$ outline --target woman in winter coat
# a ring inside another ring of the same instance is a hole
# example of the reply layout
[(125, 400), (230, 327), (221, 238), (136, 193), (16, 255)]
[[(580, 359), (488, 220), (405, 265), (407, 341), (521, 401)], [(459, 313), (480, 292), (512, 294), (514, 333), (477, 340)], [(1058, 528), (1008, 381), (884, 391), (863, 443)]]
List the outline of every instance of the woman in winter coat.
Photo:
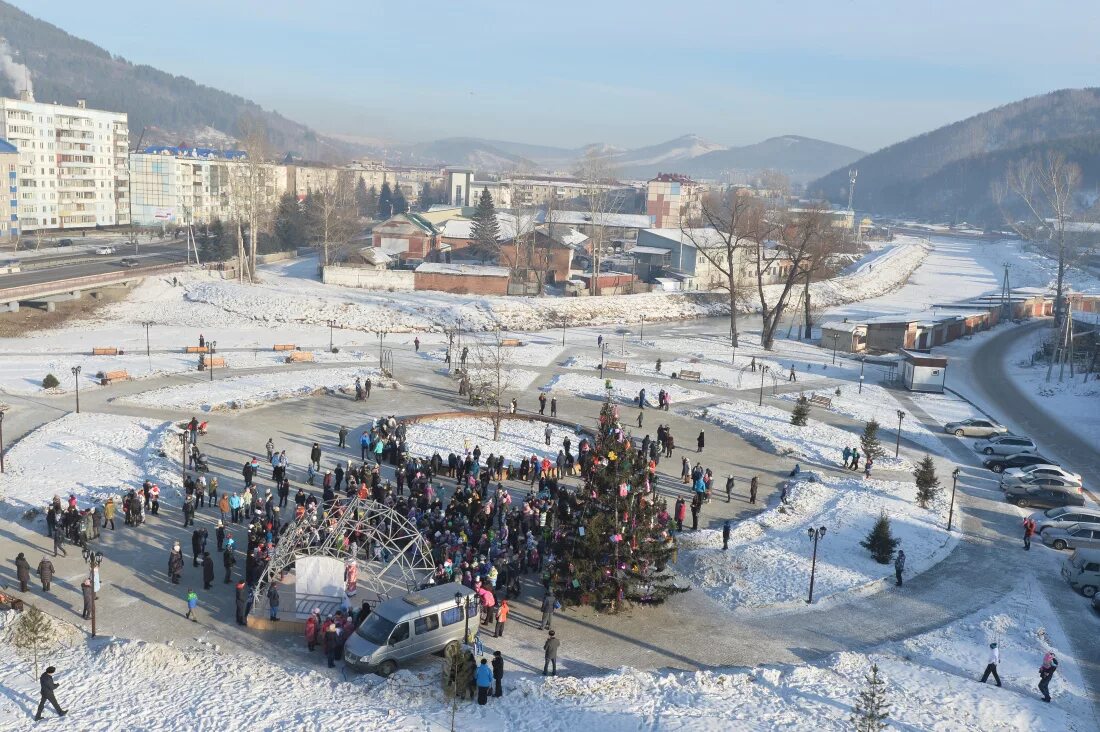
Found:
[(209, 552), (204, 552), (202, 562), (204, 589), (210, 589), (215, 575), (213, 560)]
[(320, 618), (319, 609), (315, 608), (305, 624), (305, 638), (309, 651), (315, 650), (317, 643)]
[(700, 430), (697, 440), (697, 452), (702, 452), (704, 448), (705, 442), (704, 432)]
[(38, 574), (42, 583), (43, 591), (48, 592), (50, 589), (50, 585), (55, 571), (52, 562), (44, 556), (43, 557), (38, 567)]
[(27, 592), (30, 579), (30, 575), (31, 569), (29, 563), (26, 559), (24, 553), (20, 552), (17, 556), (15, 562), (18, 580), (20, 584), (20, 592)]
[(269, 603), (270, 613), (270, 619), (273, 621), (277, 621), (280, 602), (280, 597), (278, 591), (277, 584), (272, 582), (267, 594), (267, 598)]
[(179, 584), (184, 564), (183, 556), (178, 543), (175, 543), (170, 553), (168, 561), (168, 574), (173, 584)]

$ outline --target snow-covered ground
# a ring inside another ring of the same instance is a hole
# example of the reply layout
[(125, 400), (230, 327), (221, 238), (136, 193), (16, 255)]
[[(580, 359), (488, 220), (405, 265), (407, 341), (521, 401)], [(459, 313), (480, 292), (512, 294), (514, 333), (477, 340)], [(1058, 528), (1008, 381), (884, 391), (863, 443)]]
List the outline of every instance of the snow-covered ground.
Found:
[[(729, 430), (735, 432), (767, 449), (782, 455), (788, 455), (793, 462), (801, 461), (837, 467), (843, 462), (843, 450), (845, 446), (860, 448), (861, 431), (850, 431), (815, 420), (812, 408), (808, 423), (801, 427), (790, 424), (790, 412), (766, 404), (761, 407), (741, 399), (708, 407), (705, 411), (692, 413)], [(912, 469), (912, 462), (903, 455), (896, 459), (892, 453), (876, 459), (873, 469)], [(890, 424), (881, 424), (878, 439), (885, 450), (891, 436), (896, 434)]]
[[(517, 668), (506, 658), (503, 698), (482, 706), (463, 700), (455, 706), (454, 728), (464, 730), (647, 732), (754, 732), (758, 730), (850, 731), (849, 718), (872, 662), (885, 681), (891, 729), (981, 732), (998, 730), (1087, 732), (1096, 729), (1077, 664), (1050, 607), (1037, 593), (1013, 593), (998, 605), (926, 634), (885, 646), (870, 654), (843, 652), (813, 664), (683, 672), (646, 672), (625, 668), (612, 673), (581, 678), (569, 675), (568, 645), (563, 643), (559, 677), (547, 678)], [(178, 727), (225, 730), (286, 728), (321, 729), (344, 726), (352, 718), (363, 730), (450, 730), (453, 704), (441, 694), (438, 662), (424, 663), (417, 672), (401, 670), (389, 679), (328, 671), (317, 653), (308, 666), (303, 652), (232, 653), (221, 649), (207, 630), (201, 592), (195, 640), (187, 645), (103, 638), (89, 640), (69, 623), (57, 623), (58, 644), (46, 657), (57, 668), (58, 698), (69, 711), (66, 729), (118, 729), (121, 719), (129, 729), (163, 729), (168, 718)], [(0, 699), (0, 728), (16, 731), (56, 725), (51, 708), (42, 723), (33, 722), (39, 688), (30, 661), (10, 645), (15, 612), (0, 613), (0, 673), (7, 691)], [(1055, 651), (1061, 664), (1050, 687), (1054, 703), (1044, 704), (1034, 686), (1044, 652)], [(991, 641), (1000, 643), (1003, 688), (976, 683)], [(190, 693), (196, 679), (209, 680), (199, 693)], [(141, 685), (137, 702), (132, 682)]]
[[(559, 343), (527, 343), (523, 346), (502, 348), (501, 360), (508, 365), (525, 366), (546, 366), (555, 362), (563, 350)], [(467, 363), (474, 364), (479, 363), (479, 343), (485, 343), (485, 347), (491, 348), (489, 341), (471, 339), (464, 343), (470, 350)], [(421, 357), (434, 361), (445, 362), (447, 347), (421, 349), (420, 353)], [(454, 361), (457, 362), (462, 350), (456, 346), (458, 352), (454, 354)], [(495, 356), (495, 348), (491, 353)]]
[(450, 417), (420, 421), (409, 425), (406, 437), (409, 450), (414, 455), (430, 456), (437, 451), (444, 458), (452, 452), (461, 457), (468, 451), (472, 452), (475, 447), (480, 447), (483, 460), (491, 454), (503, 456), (517, 465), (525, 458), (533, 454), (554, 460), (566, 437), (570, 438), (574, 452), (581, 437), (575, 431), (552, 423), (550, 445), (546, 445), (545, 430), (548, 423), (535, 420), (507, 419), (502, 421), (498, 440), (493, 440), (493, 426), (488, 417)]
[(120, 402), (158, 409), (175, 409), (185, 412), (206, 412), (231, 409), (246, 409), (274, 401), (302, 397), (320, 393), (353, 393), (355, 379), (372, 379), (376, 388), (393, 388), (394, 382), (388, 379), (381, 380), (378, 368), (314, 368), (263, 374), (252, 374), (160, 388), (121, 398)]
[[(130, 487), (138, 488), (146, 478), (163, 486), (179, 485), (179, 461), (161, 456), (162, 451), (171, 456), (179, 455), (179, 443), (171, 423), (116, 415), (88, 413), (71, 413), (30, 433), (13, 446), (5, 455), (5, 473), (0, 476), (0, 499), (19, 513), (31, 507), (44, 509), (56, 494), (64, 501), (71, 494), (75, 495), (81, 508), (111, 496), (118, 498)], [(161, 495), (167, 503), (175, 500), (166, 489)]]
[(635, 381), (616, 378), (617, 372), (607, 371), (605, 380), (595, 376), (588, 376), (574, 373), (557, 375), (541, 390), (549, 392), (568, 392), (587, 398), (605, 399), (607, 395), (606, 381), (610, 380), (614, 399), (620, 402), (637, 405), (637, 398), (641, 389), (645, 388), (647, 405), (656, 407), (659, 392), (662, 388), (671, 395), (671, 402), (673, 407), (682, 402), (709, 396), (707, 392), (681, 387), (674, 383)]
[(856, 591), (864, 593), (882, 589), (882, 579), (893, 576), (893, 565), (878, 564), (861, 545), (883, 509), (891, 519), (892, 534), (906, 554), (906, 576), (918, 574), (942, 559), (954, 548), (955, 539), (945, 531), (947, 503), (942, 497), (925, 510), (915, 504), (916, 489), (913, 482), (866, 480), (860, 476), (831, 477), (814, 472), (815, 482), (805, 479), (793, 482), (785, 508), (777, 505), (733, 525), (729, 550), (723, 552), (721, 530), (704, 530), (679, 534), (678, 572), (693, 585), (733, 609), (783, 605), (804, 609), (811, 568), (810, 541), (805, 534), (808, 526), (826, 526), (828, 534), (819, 544), (815, 584), (815, 603)]
[[(1093, 373), (1089, 377), (1087, 383), (1081, 373), (1071, 377), (1068, 366), (1064, 370), (1056, 363), (1047, 382), (1048, 362), (1040, 356), (1035, 356), (1039, 351), (1041, 339), (1051, 334), (1046, 328), (1021, 339), (1010, 351), (1006, 363), (1007, 372), (1031, 398), (1032, 402), (1049, 416), (1072, 423), (1077, 429), (1090, 431), (1100, 436), (1100, 382)], [(1060, 370), (1064, 377), (1059, 381)]]

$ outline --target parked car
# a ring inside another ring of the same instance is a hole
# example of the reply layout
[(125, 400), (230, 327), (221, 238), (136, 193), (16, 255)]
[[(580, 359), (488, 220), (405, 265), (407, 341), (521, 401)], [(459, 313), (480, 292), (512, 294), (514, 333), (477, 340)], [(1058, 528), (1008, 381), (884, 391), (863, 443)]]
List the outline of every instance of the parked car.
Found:
[(73, 240), (68, 238), (62, 238), (57, 243), (57, 247), (69, 247), (73, 245)]
[(1030, 517), (1036, 526), (1036, 530), (1041, 533), (1049, 528), (1064, 528), (1076, 524), (1095, 524), (1096, 528), (1100, 528), (1100, 509), (1068, 506), (1064, 506), (1041, 511), (1035, 511)]
[(1090, 549), (1078, 549), (1063, 561), (1061, 571), (1063, 578), (1075, 589), (1090, 598), (1097, 596), (1097, 591), (1100, 586), (1100, 550)]
[(1019, 468), (1011, 468), (1004, 471), (1001, 480), (1002, 485), (1008, 482), (1021, 482), (1032, 477), (1044, 476), (1051, 477), (1061, 477), (1071, 482), (1081, 483), (1081, 475), (1066, 470), (1057, 465), (1040, 463)]
[(1032, 486), (1015, 486), (1005, 490), (1005, 497), (1007, 501), (1021, 507), (1050, 508), (1065, 506), (1084, 506), (1084, 499), (1077, 488), (1068, 490), (1059, 488)]
[(1002, 481), (1000, 486), (1003, 491), (1010, 487), (1019, 486), (1033, 486), (1056, 487), (1067, 489), (1074, 488), (1078, 489), (1082, 488), (1081, 482), (1074, 478), (1070, 478), (1062, 476), (1058, 476), (1039, 475), (1026, 478), (1016, 478)]
[(944, 427), (945, 432), (958, 436), (975, 437), (986, 437), (1008, 433), (1009, 429), (989, 419), (966, 419), (961, 421), (947, 423)]
[(98, 255), (110, 255), (115, 253), (115, 248), (110, 246), (103, 246), (96, 249), (95, 252)]
[(1003, 455), (1009, 455), (1021, 452), (1035, 452), (1038, 448), (1029, 437), (1007, 434), (997, 436), (975, 443), (974, 449), (979, 452), (988, 455), (998, 454)]
[(135, 258), (130, 257), (126, 257), (119, 260), (119, 265), (123, 267), (130, 268), (135, 267), (139, 265), (139, 261)]
[(1052, 460), (1043, 456), (1032, 453), (1018, 453), (1008, 456), (996, 456), (983, 460), (983, 466), (996, 473), (1000, 473), (1008, 469), (1039, 464), (1055, 464)]
[(1045, 545), (1050, 546), (1057, 550), (1072, 549), (1100, 549), (1100, 525), (1078, 523), (1065, 528), (1051, 528), (1041, 534), (1042, 541)]
[[(348, 639), (345, 646), (344, 659), (347, 665), (357, 670), (373, 671), (387, 677), (397, 670), (399, 664), (421, 656), (440, 651), (451, 645), (456, 649), (462, 642), (468, 621), (475, 629), (479, 621), (478, 596), (472, 589), (456, 584), (449, 583), (428, 588), (380, 603)], [(464, 605), (456, 605), (457, 594)]]

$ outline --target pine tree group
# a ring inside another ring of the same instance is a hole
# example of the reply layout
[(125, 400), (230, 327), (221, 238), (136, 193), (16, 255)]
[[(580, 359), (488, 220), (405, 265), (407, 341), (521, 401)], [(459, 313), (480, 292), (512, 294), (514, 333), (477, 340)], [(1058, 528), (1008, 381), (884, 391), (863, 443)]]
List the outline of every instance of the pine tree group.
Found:
[(927, 508), (929, 503), (934, 500), (939, 491), (940, 481), (936, 475), (934, 462), (930, 455), (926, 455), (913, 473), (917, 488), (917, 502), (920, 507)]
[(809, 404), (806, 396), (800, 396), (797, 400), (791, 416), (790, 424), (797, 426), (806, 426), (810, 410)]
[(897, 546), (900, 542), (892, 537), (890, 522), (884, 509), (880, 514), (867, 538), (859, 544), (870, 551), (873, 559), (880, 564), (886, 564), (890, 562)]
[(618, 612), (628, 602), (659, 604), (671, 595), (690, 589), (673, 584), (673, 576), (665, 571), (674, 546), (668, 527), (670, 523), (664, 499), (658, 498), (653, 489), (647, 460), (631, 442), (619, 421), (617, 407), (607, 402), (602, 408), (594, 447), (583, 455), (581, 464), (585, 484), (564, 512), (568, 517), (560, 528), (557, 552), (560, 558), (555, 583), (559, 599), (573, 603), (589, 605), (603, 612)]
[(853, 707), (853, 712), (850, 718), (853, 728), (857, 732), (880, 732), (887, 729), (886, 720), (888, 716), (890, 706), (887, 700), (885, 683), (879, 675), (877, 664), (873, 664), (869, 672), (864, 678), (865, 684), (864, 689), (860, 692), (858, 701)]
[(877, 459), (885, 454), (877, 435), (879, 427), (879, 423), (873, 419), (866, 423), (864, 431), (860, 439), (862, 449), (864, 457), (870, 457)]
[(483, 261), (496, 258), (499, 248), (500, 230), (493, 199), (488, 189), (483, 189), (472, 217), (473, 221), (471, 236), (473, 240), (471, 248), (476, 256)]

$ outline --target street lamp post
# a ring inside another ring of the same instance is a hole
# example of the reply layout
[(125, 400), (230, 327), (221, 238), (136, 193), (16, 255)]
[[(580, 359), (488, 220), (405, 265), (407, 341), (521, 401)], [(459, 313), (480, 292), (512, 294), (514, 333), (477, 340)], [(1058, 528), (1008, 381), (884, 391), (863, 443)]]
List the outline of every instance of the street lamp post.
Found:
[(758, 402), (758, 406), (762, 406), (762, 399), (764, 384), (764, 375), (769, 369), (769, 365), (761, 365), (761, 378), (759, 394)]
[(381, 370), (383, 367), (383, 342), (386, 332), (380, 329), (378, 333), (379, 339), (379, 369)]
[(640, 344), (644, 339), (644, 326), (646, 315), (642, 313), (641, 318), (639, 340)]
[(566, 326), (563, 322), (562, 329), (562, 346), (564, 347), (566, 344)]
[(862, 394), (862, 389), (864, 378), (865, 356), (860, 358), (861, 367), (859, 379), (859, 384), (858, 393)]
[(899, 420), (899, 424), (897, 434), (895, 457), (896, 459), (899, 455), (900, 451), (900, 440), (901, 434), (902, 424), (905, 414), (902, 410), (897, 410), (897, 415)]
[(328, 320), (327, 324), (330, 329), (330, 352), (333, 352), (334, 350), (333, 331), (337, 324), (336, 320)]
[(811, 528), (807, 530), (808, 537), (813, 540), (813, 548), (811, 573), (808, 598), (806, 603), (812, 604), (814, 584), (816, 568), (816, 558), (818, 542), (826, 536), (826, 527), (822, 526), (818, 528)]
[(601, 379), (604, 375), (607, 343), (605, 340), (601, 345), (601, 354), (600, 371)]
[(832, 364), (835, 365), (836, 361), (837, 344), (839, 336), (839, 334), (835, 333), (831, 336), (833, 340), (833, 345)]
[(188, 442), (187, 431), (185, 430), (179, 434), (181, 445), (181, 478), (184, 483), (186, 481), (187, 461), (187, 446)]
[(953, 482), (949, 510), (949, 517), (947, 527), (949, 534), (952, 528), (953, 516), (953, 509), (958, 478), (962, 469), (956, 466), (952, 473)]
[(625, 342), (626, 336), (630, 331), (624, 330), (622, 334), (621, 345), (621, 355), (625, 355)]
[(80, 413), (79, 390), (79, 374), (81, 373), (82, 367), (78, 365), (71, 368), (71, 371), (74, 377), (75, 391), (75, 399), (76, 413)]
[(146, 344), (147, 358), (151, 358), (150, 341), (150, 329), (153, 321), (142, 321), (142, 325), (146, 331)]
[(3, 419), (5, 411), (3, 408), (0, 408), (0, 473), (5, 472), (4, 461), (3, 438)]
[(208, 369), (210, 373), (210, 380), (214, 381), (214, 355), (216, 348), (216, 341), (210, 341), (209, 345), (210, 345), (208, 356)]

